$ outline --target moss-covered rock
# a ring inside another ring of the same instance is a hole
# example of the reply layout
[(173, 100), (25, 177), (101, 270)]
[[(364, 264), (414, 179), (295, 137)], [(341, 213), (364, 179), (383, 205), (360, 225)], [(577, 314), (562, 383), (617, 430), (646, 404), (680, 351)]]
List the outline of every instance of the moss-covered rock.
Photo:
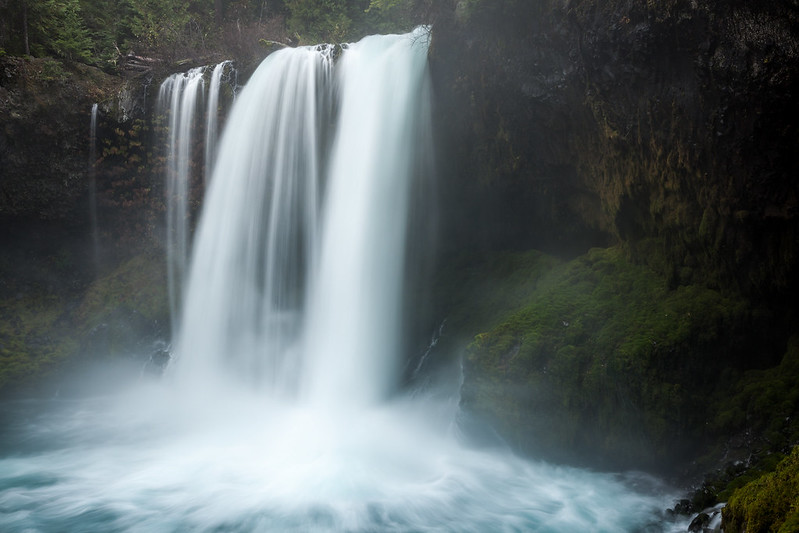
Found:
[(44, 293), (35, 293), (4, 298), (0, 303), (0, 391), (46, 374), (62, 362), (77, 349), (79, 340), (74, 338), (65, 302), (62, 298)]
[(729, 533), (763, 533), (772, 532), (787, 533), (799, 530), (799, 447), (795, 447), (792, 452), (779, 463), (773, 471), (765, 474), (734, 492), (723, 511), (723, 529)]
[(723, 368), (737, 368), (746, 363), (743, 353), (749, 345), (744, 328), (763, 321), (768, 314), (753, 310), (741, 296), (694, 285), (669, 288), (666, 278), (643, 266), (630, 263), (621, 248), (596, 249), (567, 263), (539, 253), (497, 256), (494, 262), (482, 262), (483, 283), (478, 282), (450, 325), (453, 330), (477, 333), (467, 350), (466, 373), (463, 400), (468, 409), (492, 421), (503, 436), (517, 449), (572, 461), (578, 456), (597, 465), (647, 467), (695, 453), (712, 434), (707, 424), (714, 416), (709, 399), (716, 391), (717, 373)]
[(752, 369), (744, 372), (728, 369), (724, 375), (724, 381), (729, 384), (724, 393), (717, 395), (714, 399), (713, 409), (716, 415), (712, 422), (714, 432), (727, 435), (746, 435), (750, 441), (749, 452), (766, 451), (780, 451), (799, 441), (799, 351), (799, 337), (795, 336), (789, 340), (784, 356), (778, 364), (766, 369)]
[(146, 357), (149, 346), (154, 340), (168, 336), (168, 308), (165, 272), (161, 259), (150, 254), (141, 254), (126, 262), (108, 275), (90, 284), (84, 293), (75, 293), (32, 290), (5, 297), (0, 303), (0, 394), (24, 390), (46, 377), (53, 376), (76, 361), (89, 358)]
[[(508, 298), (506, 307), (482, 282), (485, 298), (476, 293), (466, 306), (483, 307), (492, 316), (479, 323), (477, 309), (462, 335), (480, 334), (470, 346), (464, 402), (501, 426), (502, 432), (517, 449), (571, 457), (562, 450), (580, 450), (583, 457), (602, 457), (605, 462), (642, 464), (656, 457), (692, 456), (696, 470), (726, 469), (725, 462), (746, 464), (795, 442), (796, 384), (792, 367), (799, 271), (797, 161), (796, 93), (799, 83), (798, 13), (791, 3), (683, 2), (461, 0), (434, 25), (431, 53), (443, 165), (441, 189), (446, 202), (442, 212), (445, 252), (465, 248), (491, 255), (502, 249), (537, 249), (562, 257), (578, 257), (594, 246), (614, 249), (560, 264), (520, 288), (525, 303), (517, 305), (505, 282), (495, 283)], [(471, 264), (488, 279), (496, 272), (484, 261)]]

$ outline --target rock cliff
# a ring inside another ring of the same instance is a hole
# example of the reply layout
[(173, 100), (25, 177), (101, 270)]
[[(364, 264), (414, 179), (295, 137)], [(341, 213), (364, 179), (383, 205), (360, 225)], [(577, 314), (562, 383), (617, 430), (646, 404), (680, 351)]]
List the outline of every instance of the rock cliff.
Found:
[[(465, 301), (445, 291), (441, 301), (458, 302), (449, 307), (494, 305), (494, 311), (481, 322), (463, 316), (451, 333), (468, 338), (464, 403), (498, 423), (514, 446), (523, 451), (573, 452), (595, 463), (636, 466), (702, 455), (730, 459), (796, 442), (796, 427), (784, 421), (798, 414), (794, 388), (772, 381), (792, 366), (796, 311), (799, 182), (795, 179), (799, 125), (797, 117), (799, 7), (791, 1), (756, 4), (740, 1), (599, 2), (584, 0), (525, 2), (458, 1), (435, 25), (431, 59), (436, 85), (443, 167), (444, 265), (508, 296), (501, 301), (481, 290)], [(496, 256), (497, 251), (541, 250), (567, 263), (544, 268), (527, 256)], [(632, 322), (609, 334), (609, 327), (624, 315)], [(463, 259), (464, 249), (474, 253), (472, 261)], [(652, 311), (628, 312), (652, 304)]]

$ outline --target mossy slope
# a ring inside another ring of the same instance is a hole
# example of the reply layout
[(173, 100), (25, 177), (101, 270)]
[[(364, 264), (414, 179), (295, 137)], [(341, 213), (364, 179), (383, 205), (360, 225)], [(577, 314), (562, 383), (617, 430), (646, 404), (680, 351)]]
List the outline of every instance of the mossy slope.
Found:
[(47, 373), (55, 365), (77, 349), (77, 341), (70, 336), (70, 322), (64, 300), (60, 297), (41, 293), (37, 293), (23, 297), (9, 297), (0, 302), (0, 391), (16, 383), (25, 382), (33, 377)]
[[(525, 254), (505, 263), (505, 286), (490, 282), (483, 287), (499, 286), (498, 299), (485, 290), (474, 290), (452, 329), (479, 332), (467, 349), (464, 405), (493, 422), (503, 436), (518, 450), (574, 461), (576, 454), (595, 464), (646, 467), (696, 451), (708, 436), (709, 399), (716, 391), (717, 375), (721, 368), (734, 368), (742, 362), (741, 351), (745, 350), (744, 329), (765, 319), (742, 298), (693, 284), (670, 289), (666, 279), (644, 266), (630, 264), (621, 248), (597, 249), (565, 263), (542, 254)], [(502, 268), (486, 263), (485, 277), (495, 279)], [(492, 309), (481, 318), (473, 310), (480, 307)]]
[(788, 533), (799, 531), (799, 447), (795, 447), (792, 452), (777, 465), (776, 469), (749, 483), (734, 493), (723, 511), (723, 528), (729, 533), (765, 533), (769, 532)]
[(125, 355), (145, 339), (165, 333), (168, 311), (164, 270), (160, 261), (148, 254), (141, 254), (124, 263), (107, 276), (92, 283), (84, 293), (79, 295), (51, 292), (41, 289), (7, 297), (0, 301), (0, 394), (23, 390), (51, 374), (56, 374), (72, 361), (89, 356), (103, 357)]

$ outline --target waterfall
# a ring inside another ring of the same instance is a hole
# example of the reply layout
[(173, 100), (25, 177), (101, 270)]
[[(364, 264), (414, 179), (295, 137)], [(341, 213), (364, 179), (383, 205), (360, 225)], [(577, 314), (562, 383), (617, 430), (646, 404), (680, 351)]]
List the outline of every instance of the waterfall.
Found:
[(189, 182), (193, 173), (192, 162), (193, 135), (195, 127), (197, 107), (204, 88), (202, 68), (195, 68), (185, 73), (174, 74), (165, 80), (160, 87), (158, 98), (158, 108), (161, 114), (169, 116), (168, 132), (169, 136), (166, 175), (166, 195), (167, 225), (166, 231), (167, 273), (171, 314), (173, 322), (173, 332), (180, 316), (180, 305), (183, 295), (183, 281), (188, 259), (189, 243)]
[(323, 155), (318, 132), (324, 122), (324, 87), (329, 85), (333, 58), (328, 47), (284, 50), (269, 56), (253, 75), (233, 107), (220, 145), (213, 179), (208, 190), (196, 238), (178, 352), (181, 360), (176, 371), (185, 375), (221, 376), (226, 373), (275, 391), (296, 391), (299, 360), (288, 353), (298, 340), (304, 305), (304, 289), (316, 252), (321, 179), (320, 164)]
[(390, 393), (397, 378), (398, 354), (403, 323), (401, 313), (409, 193), (416, 161), (423, 159), (425, 146), (420, 145), (430, 127), (429, 86), (426, 58), (427, 48), (424, 34), (418, 33), (412, 36), (370, 37), (346, 48), (338, 66), (341, 114), (334, 139), (323, 223), (320, 262), (311, 282), (305, 350), (309, 358), (309, 393), (319, 405), (370, 405), (385, 399)]
[(219, 97), (223, 74), (232, 65), (232, 61), (225, 61), (216, 65), (213, 69), (209, 85), (205, 132), (205, 155), (204, 176), (209, 177), (212, 171), (216, 152), (218, 116), (219, 110)]
[[(327, 406), (369, 406), (388, 398), (397, 379), (397, 348), (400, 344), (402, 296), (409, 193), (416, 161), (427, 146), (417, 146), (431, 127), (425, 37), (421, 29), (417, 34), (373, 37), (346, 47), (333, 72), (332, 47), (311, 47), (282, 50), (268, 57), (253, 76), (234, 106), (221, 143), (215, 173), (205, 203), (195, 245), (178, 351), (178, 373), (207, 376), (234, 375), (231, 379), (249, 381), (262, 390)], [(333, 108), (340, 112), (335, 121), (331, 115)]]
[(91, 226), (93, 258), (96, 276), (99, 271), (100, 256), (99, 247), (99, 233), (97, 207), (96, 162), (97, 126), (98, 103), (93, 103), (91, 110), (89, 141), (89, 158), (88, 162), (89, 184), (90, 222)]
[[(440, 385), (429, 375), (419, 377), (430, 385), (411, 391), (398, 391), (406, 280), (419, 272), (418, 256), (408, 247), (421, 239), (412, 229), (425, 228), (427, 208), (412, 206), (423, 191), (430, 145), (430, 84), (426, 65), (427, 32), (423, 28), (411, 34), (371, 37), (342, 48), (323, 46), (281, 50), (270, 55), (258, 68), (234, 104), (225, 125), (194, 240), (173, 359), (163, 380), (150, 376), (111, 395), (43, 402), (0, 405), (7, 424), (0, 425), (0, 531), (306, 531), (363, 533), (377, 531), (505, 531), (572, 532), (685, 531), (688, 523), (666, 522), (657, 514), (672, 499), (656, 481), (641, 475), (603, 474), (522, 459), (508, 452), (497, 439), (476, 446), (466, 437), (480, 432), (480, 426), (459, 413), (458, 383)], [(162, 103), (170, 108), (170, 198), (185, 210), (186, 180), (201, 177), (188, 160), (203, 161), (199, 147), (190, 155), (191, 124), (202, 130), (203, 122), (195, 119), (202, 90), (202, 75), (192, 70), (162, 84)], [(429, 352), (416, 368), (415, 375), (427, 373)], [(81, 378), (96, 385), (103, 368)], [(173, 214), (173, 227), (188, 216)]]
[[(199, 175), (208, 176), (213, 166), (216, 152), (221, 87), (226, 75), (230, 76), (235, 73), (231, 61), (224, 61), (212, 67), (196, 67), (184, 73), (173, 74), (163, 81), (159, 90), (157, 108), (160, 116), (168, 117), (166, 144), (166, 166), (165, 185), (167, 272), (173, 332), (177, 331), (182, 311), (181, 307), (191, 245), (191, 198), (199, 193)], [(204, 164), (201, 168), (194, 163), (197, 159), (194, 151), (200, 139), (196, 132), (202, 125), (205, 129), (204, 146)], [(204, 121), (200, 115), (203, 110), (202, 104), (208, 71), (210, 77)]]

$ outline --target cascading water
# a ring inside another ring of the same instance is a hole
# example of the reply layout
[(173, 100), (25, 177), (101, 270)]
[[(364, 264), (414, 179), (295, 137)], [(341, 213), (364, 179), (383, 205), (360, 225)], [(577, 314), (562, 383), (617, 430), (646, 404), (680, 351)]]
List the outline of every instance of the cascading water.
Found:
[(219, 383), (221, 375), (234, 374), (234, 382), (249, 381), (275, 391), (296, 392), (298, 362), (286, 354), (297, 341), (304, 298), (303, 288), (315, 254), (320, 181), (319, 170), (320, 149), (318, 137), (324, 99), (319, 91), (330, 71), (330, 55), (302, 48), (294, 53), (277, 53), (269, 57), (254, 74), (231, 112), (206, 200), (203, 217), (198, 228), (178, 351), (181, 359), (174, 372), (202, 389)]
[(96, 173), (97, 155), (96, 157), (97, 132), (97, 125), (98, 103), (93, 103), (91, 110), (89, 144), (89, 155), (88, 168), (90, 185), (89, 183), (90, 220), (92, 235), (93, 258), (96, 275), (99, 270), (100, 256), (99, 247), (99, 227), (97, 209), (97, 196)]
[(209, 176), (212, 171), (216, 153), (219, 106), (219, 98), (223, 75), (224, 75), (226, 70), (231, 70), (232, 61), (225, 61), (216, 65), (213, 69), (209, 83), (208, 100), (206, 115), (205, 138), (205, 156), (204, 175)]
[(369, 37), (347, 49), (338, 66), (341, 87), (340, 116), (333, 146), (327, 190), (319, 265), (311, 282), (304, 350), (308, 358), (308, 393), (319, 406), (369, 406), (387, 398), (397, 373), (397, 348), (400, 344), (402, 292), (409, 193), (414, 162), (425, 157), (419, 152), (429, 147), (418, 141), (429, 138), (430, 122), (429, 91), (426, 64), (426, 47), (410, 38)]
[(169, 134), (166, 183), (167, 226), (166, 230), (167, 272), (171, 313), (173, 320), (173, 332), (180, 315), (180, 305), (183, 295), (182, 287), (188, 259), (189, 245), (188, 209), (189, 203), (189, 186), (192, 158), (193, 134), (196, 124), (196, 112), (204, 87), (202, 75), (204, 68), (196, 68), (185, 73), (172, 75), (163, 82), (159, 90), (158, 107), (160, 114), (169, 116)]
[(160, 116), (168, 116), (167, 158), (165, 183), (167, 216), (166, 238), (168, 286), (173, 331), (177, 331), (181, 316), (181, 304), (184, 297), (184, 287), (190, 251), (190, 217), (189, 202), (195, 176), (211, 174), (216, 152), (220, 97), (220, 93), (224, 77), (235, 72), (230, 61), (223, 61), (211, 69), (205, 114), (204, 163), (202, 167), (195, 164), (193, 148), (197, 141), (195, 133), (201, 122), (202, 102), (205, 90), (205, 77), (210, 67), (193, 68), (187, 72), (171, 75), (160, 85), (157, 108)]
[(657, 483), (642, 476), (599, 474), (519, 459), (499, 446), (478, 448), (467, 443), (458, 430), (457, 400), (422, 390), (406, 396), (395, 387), (406, 254), (408, 205), (424, 146), (428, 145), (429, 109), (425, 30), (408, 35), (372, 37), (345, 48), (335, 67), (330, 47), (283, 50), (268, 57), (241, 93), (227, 122), (194, 247), (175, 362), (163, 382), (142, 384), (119, 397), (55, 402), (45, 410), (32, 403), (14, 404), (17, 413), (0, 437), (0, 529), (7, 531), (45, 530), (92, 531), (445, 531), (450, 532), (519, 531), (543, 532), (677, 530), (687, 524), (659, 525), (656, 510), (669, 504)]

